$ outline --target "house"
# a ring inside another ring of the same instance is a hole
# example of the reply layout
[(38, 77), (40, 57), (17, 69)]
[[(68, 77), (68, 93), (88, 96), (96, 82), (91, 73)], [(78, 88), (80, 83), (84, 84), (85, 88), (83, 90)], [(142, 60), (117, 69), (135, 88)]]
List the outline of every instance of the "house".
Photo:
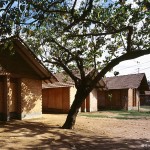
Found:
[[(4, 120), (7, 121), (11, 119), (25, 119), (39, 117), (42, 113), (42, 80), (48, 81), (52, 83), (58, 80), (45, 68), (45, 67), (29, 48), (20, 37), (13, 37), (12, 38), (8, 39), (12, 41), (7, 44), (8, 46), (4, 45), (7, 41), (5, 40), (1, 41), (0, 46), (0, 120)], [(12, 48), (10, 50), (9, 44)]]
[[(56, 74), (56, 76), (59, 82), (56, 82), (52, 84), (51, 83), (45, 84), (43, 84), (43, 88), (42, 93), (43, 99), (42, 103), (43, 111), (47, 111), (57, 113), (68, 113), (75, 96), (76, 90), (75, 86), (73, 82), (69, 77), (70, 76), (63, 74), (65, 73), (58, 73), (60, 74)], [(89, 95), (85, 100), (82, 105), (80, 111), (83, 112), (89, 112), (96, 111), (98, 110), (97, 99), (97, 89), (95, 88)], [(104, 87), (104, 83), (102, 79), (99, 83), (98, 89), (101, 90), (102, 87)]]
[(66, 113), (68, 112), (73, 101), (76, 90), (73, 83), (69, 83), (57, 82), (52, 84), (50, 83), (44, 83), (42, 87), (42, 108), (43, 112), (61, 113)]
[(141, 105), (139, 104), (143, 102), (141, 101), (140, 100), (140, 95), (145, 93), (144, 92), (147, 90), (149, 90), (149, 89), (146, 77), (144, 73), (138, 73), (140, 74), (135, 74), (125, 75), (121, 76), (109, 77), (105, 79), (105, 83), (107, 87), (107, 90), (98, 92), (98, 108), (101, 109), (125, 109), (127, 110), (136, 109)]
[(140, 95), (141, 102), (140, 105), (143, 106), (150, 106), (150, 91), (145, 91), (145, 93)]

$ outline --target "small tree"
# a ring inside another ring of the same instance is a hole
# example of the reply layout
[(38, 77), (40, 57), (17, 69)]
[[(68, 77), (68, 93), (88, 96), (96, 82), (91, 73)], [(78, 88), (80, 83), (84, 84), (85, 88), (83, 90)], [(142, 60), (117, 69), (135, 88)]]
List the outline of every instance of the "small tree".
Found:
[(110, 102), (110, 107), (112, 110), (112, 94), (108, 94), (108, 98)]
[[(78, 0), (71, 1), (59, 0), (54, 1), (43, 1), (43, 3), (34, 1), (30, 1), (29, 5), (22, 5), (26, 8), (30, 5), (29, 12), (32, 13), (30, 22), (25, 23), (33, 26), (20, 26), (22, 27), (21, 31), (25, 32), (28, 38), (28, 43), (38, 55), (40, 55), (43, 62), (47, 63), (52, 70), (62, 69), (71, 77), (75, 84), (77, 90), (76, 95), (65, 122), (62, 128), (72, 129), (75, 124), (77, 114), (82, 103), (95, 86), (96, 86), (97, 82), (103, 78), (107, 72), (122, 61), (133, 59), (146, 54), (150, 54), (150, 49), (149, 42), (150, 38), (149, 33), (150, 33), (149, 22), (149, 7), (147, 0), (134, 2), (135, 5), (121, 1), (117, 2), (103, 2), (96, 0), (91, 0), (81, 1), (80, 5), (77, 4)], [(86, 74), (86, 71), (90, 68), (94, 70), (91, 74)], [(78, 76), (74, 75), (74, 70), (78, 70)]]

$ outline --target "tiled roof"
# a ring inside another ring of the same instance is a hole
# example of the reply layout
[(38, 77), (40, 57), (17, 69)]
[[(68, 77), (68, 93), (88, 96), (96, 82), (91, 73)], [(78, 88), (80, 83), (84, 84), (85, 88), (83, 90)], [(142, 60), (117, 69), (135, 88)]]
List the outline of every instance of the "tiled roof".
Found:
[(70, 82), (71, 83), (67, 82), (68, 83), (60, 82), (56, 82), (54, 83), (50, 84), (52, 83), (43, 83), (42, 86), (43, 89), (50, 88), (54, 88), (67, 87), (73, 87), (74, 85), (74, 83)]
[(132, 88), (136, 88), (136, 89), (140, 86), (141, 82), (145, 75), (144, 73), (140, 73), (138, 74), (134, 74), (119, 76), (111, 77), (107, 77), (105, 81), (106, 83), (107, 88), (110, 89), (125, 89)]
[(56, 73), (55, 76), (59, 82), (66, 83), (73, 83), (72, 78), (71, 80), (70, 76), (65, 73)]
[[(42, 88), (50, 88), (65, 87), (70, 87), (74, 86), (74, 82), (73, 81), (70, 77), (70, 76), (65, 73), (59, 73), (55, 74), (55, 76), (57, 79), (59, 81), (52, 84), (48, 83), (49, 84), (45, 83), (47, 84), (44, 83)], [(103, 80), (100, 80), (95, 87), (96, 88), (98, 88), (100, 90), (106, 89), (106, 88), (105, 84)], [(86, 73), (88, 74), (91, 72)], [(75, 75), (78, 76), (78, 75), (79, 74)]]

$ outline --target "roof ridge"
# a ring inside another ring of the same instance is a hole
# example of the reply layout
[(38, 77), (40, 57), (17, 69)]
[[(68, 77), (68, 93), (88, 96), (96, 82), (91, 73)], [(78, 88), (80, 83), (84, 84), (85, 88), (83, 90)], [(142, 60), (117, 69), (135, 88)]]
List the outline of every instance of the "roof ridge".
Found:
[(136, 73), (138, 74), (133, 74), (121, 75), (116, 76), (106, 77), (107, 78), (121, 77), (134, 75), (145, 75), (145, 73)]

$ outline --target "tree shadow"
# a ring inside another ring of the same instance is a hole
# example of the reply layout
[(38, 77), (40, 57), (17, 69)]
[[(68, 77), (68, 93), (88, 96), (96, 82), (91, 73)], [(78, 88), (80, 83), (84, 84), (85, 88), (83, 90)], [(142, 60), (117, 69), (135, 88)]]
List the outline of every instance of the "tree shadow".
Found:
[(61, 129), (59, 125), (54, 125), (50, 123), (37, 122), (37, 120), (27, 121), (20, 121), (14, 120), (10, 122), (0, 122), (0, 149), (8, 150), (29, 149), (35, 149), (35, 150), (39, 149), (43, 150), (119, 150), (127, 150), (131, 149), (135, 150), (139, 149), (144, 150), (150, 150), (150, 141), (147, 140), (149, 139), (132, 139), (112, 138), (108, 137), (99, 135), (99, 136), (92, 135), (75, 129), (76, 130), (71, 130)]

